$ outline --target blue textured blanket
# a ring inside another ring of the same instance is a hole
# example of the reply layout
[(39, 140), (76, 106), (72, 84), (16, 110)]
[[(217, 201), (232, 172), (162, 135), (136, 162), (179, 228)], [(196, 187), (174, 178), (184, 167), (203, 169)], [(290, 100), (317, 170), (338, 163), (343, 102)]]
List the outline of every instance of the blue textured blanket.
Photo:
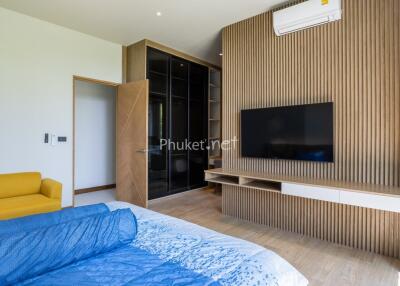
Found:
[(87, 259), (100, 254), (109, 252), (129, 244), (135, 238), (137, 230), (136, 220), (132, 212), (128, 209), (124, 209), (74, 220), (44, 228), (39, 228), (29, 232), (21, 232), (14, 234), (5, 234), (0, 236), (0, 285), (7, 285), (12, 284), (64, 267), (73, 263)]
[(41, 214), (29, 216), (24, 217), (15, 219), (0, 221), (0, 235), (20, 232), (25, 231), (29, 231), (40, 228), (44, 227), (48, 227), (54, 225), (67, 222), (69, 221), (86, 217), (93, 215), (110, 212), (109, 208), (104, 204), (97, 204), (93, 205), (74, 208), (70, 208), (50, 213)]
[(221, 285), (238, 286), (268, 285), (281, 286), (304, 286), (308, 284), (307, 280), (286, 261), (271, 251), (257, 245), (212, 231), (184, 221), (121, 202), (113, 202), (106, 205), (98, 205), (79, 208), (43, 215), (29, 217), (0, 223), (0, 285), (27, 285), (50, 286), (66, 285), (93, 286), (97, 285), (128, 286), (165, 286), (169, 285), (186, 286), (217, 286)]
[(80, 285), (84, 286), (107, 285), (220, 285), (210, 278), (183, 267), (176, 263), (163, 260), (158, 256), (147, 251), (130, 245), (136, 235), (137, 229), (136, 218), (130, 209), (123, 209), (112, 212), (103, 204), (65, 210), (48, 214), (40, 215), (0, 222), (0, 285)]
[(198, 274), (175, 263), (162, 261), (157, 255), (153, 255), (148, 252), (132, 246), (127, 246), (73, 264), (68, 266), (25, 281), (17, 285), (64, 286), (74, 285), (85, 286), (110, 285), (111, 286), (128, 285), (133, 286), (148, 286), (152, 285), (157, 286), (178, 285), (182, 286), (187, 285), (199, 286), (208, 285), (216, 286), (220, 284), (205, 276)]

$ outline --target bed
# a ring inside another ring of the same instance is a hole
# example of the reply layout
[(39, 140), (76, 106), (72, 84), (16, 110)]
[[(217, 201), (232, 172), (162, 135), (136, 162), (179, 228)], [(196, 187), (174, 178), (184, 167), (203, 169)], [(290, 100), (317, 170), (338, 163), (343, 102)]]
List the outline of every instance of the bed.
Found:
[(106, 204), (102, 204), (61, 211), (56, 213), (0, 222), (0, 285), (127, 285), (231, 285), (308, 285), (307, 279), (285, 260), (273, 252), (250, 242), (227, 236), (185, 221), (164, 215), (123, 202), (112, 202)]

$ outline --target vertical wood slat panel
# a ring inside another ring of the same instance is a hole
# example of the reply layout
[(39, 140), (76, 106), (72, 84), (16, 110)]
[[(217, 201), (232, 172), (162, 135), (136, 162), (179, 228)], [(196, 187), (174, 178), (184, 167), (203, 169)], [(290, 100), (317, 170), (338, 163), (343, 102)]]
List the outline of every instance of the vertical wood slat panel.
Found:
[(276, 193), (230, 186), (224, 186), (222, 199), (223, 213), (232, 216), (271, 227), (278, 228), (293, 232), (352, 247), (393, 257), (400, 258), (399, 247), (400, 243), (399, 230), (400, 214), (396, 213), (315, 200), (283, 195)]
[[(223, 167), (238, 170), (294, 175), (320, 179), (332, 179), (400, 187), (400, 30), (400, 5), (398, 0), (342, 0), (343, 19), (337, 22), (279, 37), (274, 36), (271, 11), (226, 27), (223, 31), (223, 139), (240, 138), (240, 109), (266, 107), (333, 101), (335, 105), (334, 119), (335, 133), (335, 164), (244, 158), (240, 156), (240, 143), (235, 150), (223, 150)], [(398, 214), (375, 210), (273, 194), (223, 186), (223, 213), (263, 224), (386, 255), (400, 257), (400, 219)]]

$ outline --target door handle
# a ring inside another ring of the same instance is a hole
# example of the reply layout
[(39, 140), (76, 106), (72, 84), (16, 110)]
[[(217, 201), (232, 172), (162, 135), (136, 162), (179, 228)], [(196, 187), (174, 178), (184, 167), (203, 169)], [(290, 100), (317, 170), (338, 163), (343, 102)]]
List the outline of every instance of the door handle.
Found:
[(135, 151), (138, 153), (146, 153), (149, 151), (146, 149), (139, 149)]

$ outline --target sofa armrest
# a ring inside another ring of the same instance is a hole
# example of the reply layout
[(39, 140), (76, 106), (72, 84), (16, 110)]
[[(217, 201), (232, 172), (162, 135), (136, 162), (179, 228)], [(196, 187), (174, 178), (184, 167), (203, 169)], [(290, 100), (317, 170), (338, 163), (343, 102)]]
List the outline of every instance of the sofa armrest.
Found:
[(41, 185), (41, 193), (46, 196), (52, 199), (56, 199), (61, 200), (62, 190), (62, 184), (54, 180), (50, 179), (43, 179)]

